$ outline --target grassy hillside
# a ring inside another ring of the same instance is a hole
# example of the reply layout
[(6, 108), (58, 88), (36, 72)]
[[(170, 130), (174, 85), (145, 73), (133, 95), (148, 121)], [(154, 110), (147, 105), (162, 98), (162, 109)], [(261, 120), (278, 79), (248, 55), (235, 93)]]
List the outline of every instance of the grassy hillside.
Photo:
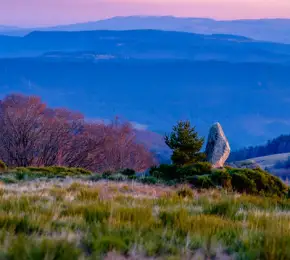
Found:
[(284, 153), (282, 154), (276, 154), (262, 157), (252, 158), (248, 160), (247, 160), (244, 162), (250, 161), (248, 162), (253, 161), (260, 165), (260, 167), (264, 169), (269, 168), (273, 168), (278, 161), (286, 161), (290, 155), (290, 153)]
[[(280, 154), (277, 154), (261, 157), (252, 158), (247, 160), (242, 161), (234, 162), (234, 164), (239, 165), (246, 165), (257, 164), (263, 169), (265, 169), (269, 171), (279, 177), (285, 180), (288, 180), (290, 176), (290, 169), (285, 167), (283, 164), (287, 164), (285, 163), (289, 160), (290, 154), (290, 153), (284, 153)], [(281, 167), (277, 167), (278, 164), (281, 164)]]
[(0, 190), (0, 243), (1, 259), (33, 260), (48, 259), (160, 259), (223, 259), (290, 259), (290, 231), (289, 227), (290, 203), (286, 200), (255, 197), (215, 190), (191, 190), (185, 187), (170, 188), (161, 186), (150, 186), (134, 183), (94, 182), (86, 182), (75, 179), (25, 182), (18, 184), (2, 184)]

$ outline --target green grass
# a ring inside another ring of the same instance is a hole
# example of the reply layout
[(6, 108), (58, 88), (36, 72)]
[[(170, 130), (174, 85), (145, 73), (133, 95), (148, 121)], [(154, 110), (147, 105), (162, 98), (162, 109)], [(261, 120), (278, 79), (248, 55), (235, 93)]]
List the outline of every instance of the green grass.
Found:
[(5, 168), (4, 172), (0, 173), (0, 181), (9, 184), (17, 183), (41, 179), (45, 180), (57, 178), (62, 179), (75, 178), (97, 182), (103, 180), (121, 182), (137, 182), (150, 185), (161, 184), (172, 186), (179, 184), (187, 184), (192, 186), (197, 189), (211, 189), (216, 188), (255, 195), (260, 195), (270, 197), (287, 197), (290, 193), (289, 187), (278, 178), (265, 171), (258, 169), (238, 169), (227, 167), (223, 169), (213, 169), (209, 163), (201, 162), (190, 166), (182, 167), (178, 167), (174, 165), (161, 165), (150, 169), (151, 176), (137, 176), (133, 170), (127, 169), (114, 173), (110, 172), (98, 173), (93, 173), (87, 170), (79, 168), (71, 168), (54, 166), (52, 167), (22, 167), (10, 169)]
[(134, 182), (113, 182), (107, 181), (93, 182), (77, 180), (72, 183), (66, 183), (56, 179), (48, 181), (35, 181), (21, 182), (17, 184), (1, 184), (0, 192), (0, 259), (38, 260), (43, 259), (126, 259), (123, 257), (138, 256), (135, 259), (193, 259), (208, 259), (263, 259), (290, 259), (290, 203), (288, 199), (246, 195), (239, 194), (223, 190), (192, 190), (187, 186), (172, 187), (156, 185), (147, 185)]
[(5, 183), (16, 183), (22, 181), (34, 180), (41, 178), (52, 178), (79, 177), (92, 176), (92, 172), (81, 168), (71, 168), (54, 166), (48, 167), (19, 167), (11, 169), (3, 168), (0, 160), (0, 180)]

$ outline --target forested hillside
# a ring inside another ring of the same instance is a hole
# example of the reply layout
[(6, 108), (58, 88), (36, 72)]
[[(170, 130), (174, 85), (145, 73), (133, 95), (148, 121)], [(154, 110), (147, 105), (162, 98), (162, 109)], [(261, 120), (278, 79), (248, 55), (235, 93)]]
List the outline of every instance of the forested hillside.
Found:
[(248, 147), (232, 152), (230, 156), (228, 161), (238, 161), (247, 159), (252, 158), (261, 157), (269, 155), (285, 153), (289, 153), (290, 151), (290, 135), (282, 135), (272, 140), (270, 140), (265, 144), (264, 145), (252, 146)]

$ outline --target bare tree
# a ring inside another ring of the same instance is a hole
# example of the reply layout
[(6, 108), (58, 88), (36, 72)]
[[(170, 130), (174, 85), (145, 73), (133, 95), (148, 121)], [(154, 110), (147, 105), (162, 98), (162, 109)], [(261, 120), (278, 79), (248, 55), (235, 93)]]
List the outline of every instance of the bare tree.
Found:
[(137, 171), (143, 171), (154, 164), (155, 162), (151, 152), (146, 149), (143, 145), (137, 143), (136, 136), (131, 124), (127, 123), (120, 123), (117, 117), (107, 128), (107, 135), (106, 141), (104, 147), (104, 157), (102, 165), (103, 169), (114, 171), (122, 169), (129, 168), (133, 169)]
[(108, 125), (101, 123), (89, 123), (85, 121), (82, 114), (70, 111), (66, 109), (49, 109), (38, 97), (30, 96), (26, 96), (13, 94), (6, 97), (0, 104), (0, 158), (10, 166), (49, 166), (56, 165), (74, 167), (81, 167), (100, 172), (106, 170), (112, 170), (114, 171), (127, 168), (131, 168), (138, 171), (142, 171), (154, 164), (153, 155), (142, 145), (137, 143), (134, 130), (130, 124), (126, 122), (122, 123), (117, 119)]
[(0, 111), (0, 146), (2, 157), (7, 163), (8, 165), (15, 166), (26, 166), (31, 165), (37, 152), (36, 148), (39, 141), (39, 136), (42, 136), (43, 132), (43, 122), (42, 120), (46, 107), (37, 97), (26, 97), (18, 95), (10, 95), (1, 102)]

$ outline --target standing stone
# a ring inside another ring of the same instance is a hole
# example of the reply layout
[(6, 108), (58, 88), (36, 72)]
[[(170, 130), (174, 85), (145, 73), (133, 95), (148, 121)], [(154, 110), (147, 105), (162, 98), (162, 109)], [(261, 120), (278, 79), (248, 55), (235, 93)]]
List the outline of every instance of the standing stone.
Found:
[(207, 161), (211, 163), (212, 164), (214, 168), (218, 168), (223, 167), (230, 154), (230, 148), (229, 143), (226, 137), (220, 124), (219, 123), (215, 123), (211, 128), (209, 133), (208, 140), (206, 148)]

